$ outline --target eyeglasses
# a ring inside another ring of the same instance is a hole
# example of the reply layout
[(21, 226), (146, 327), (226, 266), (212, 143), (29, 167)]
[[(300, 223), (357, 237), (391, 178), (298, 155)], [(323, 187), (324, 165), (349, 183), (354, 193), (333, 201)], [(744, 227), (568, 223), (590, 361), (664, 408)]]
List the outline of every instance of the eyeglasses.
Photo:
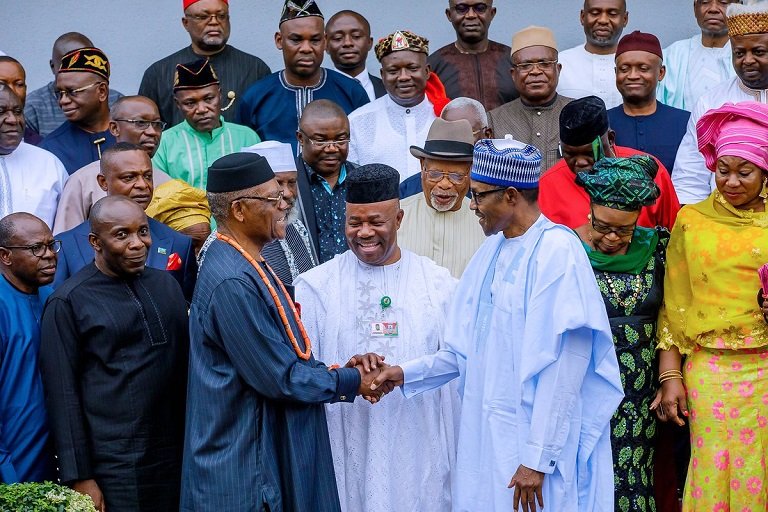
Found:
[(464, 3), (459, 3), (454, 6), (456, 12), (463, 15), (468, 13), (471, 8), (476, 14), (484, 14), (489, 8), (488, 4), (482, 3), (471, 5)]
[(597, 232), (606, 235), (613, 233), (621, 238), (629, 237), (633, 234), (635, 229), (635, 225), (623, 226), (617, 227), (609, 226), (600, 222), (596, 222), (594, 218), (594, 214), (592, 214), (591, 218), (591, 222), (592, 228)]
[(736, 3), (738, 1), (736, 0), (717, 0), (716, 2), (713, 0), (697, 0), (697, 5), (710, 5), (714, 3), (716, 3), (721, 6), (726, 6), (732, 3)]
[(468, 175), (456, 173), (449, 173), (441, 171), (434, 170), (426, 171), (426, 176), (429, 181), (433, 182), (438, 183), (447, 177), (450, 182), (457, 185), (462, 184), (466, 179)]
[(151, 126), (157, 130), (162, 131), (167, 125), (167, 123), (160, 121), (151, 121), (136, 119), (114, 119), (114, 121), (121, 122), (125, 122), (133, 124), (136, 128), (143, 131), (147, 129)]
[(489, 127), (487, 126), (482, 126), (484, 127), (477, 129), (479, 130), (475, 130), (472, 132), (473, 136), (475, 136), (489, 129)]
[(478, 192), (474, 190), (470, 190), (471, 195), (473, 200), (476, 204), (480, 204), (483, 198), (487, 195), (500, 192), (508, 190), (505, 188), (496, 188), (498, 189), (493, 189), (485, 191)]
[(275, 197), (251, 196), (243, 196), (238, 198), (231, 201), (231, 203), (242, 200), (259, 200), (267, 202), (273, 202), (277, 205), (283, 200), (284, 192), (283, 190), (280, 190)]
[(229, 20), (230, 18), (229, 14), (212, 14), (208, 15), (204, 14), (198, 15), (185, 15), (185, 17), (199, 24), (207, 24), (212, 21), (215, 20), (220, 23), (223, 23)]
[(72, 99), (77, 98), (81, 93), (94, 87), (102, 83), (104, 83), (100, 81), (98, 81), (76, 89), (57, 89), (53, 92), (57, 100), (61, 100), (64, 95)]
[(324, 149), (332, 145), (340, 148), (350, 143), (350, 139), (344, 139), (325, 141), (320, 141), (312, 139), (311, 137), (302, 130), (298, 131), (304, 135), (304, 136), (311, 144), (313, 146), (318, 149)]
[(530, 72), (535, 67), (542, 71), (549, 71), (553, 70), (558, 61), (557, 59), (553, 60), (544, 60), (532, 62), (525, 62), (517, 64), (513, 64), (512, 68), (521, 72), (526, 73)]
[(49, 248), (54, 254), (59, 252), (62, 246), (62, 240), (54, 240), (48, 244), (40, 243), (31, 245), (21, 246), (2, 246), (8, 249), (14, 249), (29, 250), (32, 254), (34, 256), (39, 258), (44, 256)]

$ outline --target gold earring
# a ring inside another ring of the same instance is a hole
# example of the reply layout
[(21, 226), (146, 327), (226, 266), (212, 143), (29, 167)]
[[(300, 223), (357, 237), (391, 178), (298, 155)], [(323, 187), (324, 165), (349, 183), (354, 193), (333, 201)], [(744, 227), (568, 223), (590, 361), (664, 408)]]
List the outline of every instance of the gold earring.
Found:
[(768, 200), (768, 177), (763, 179), (763, 184), (762, 189), (759, 195), (763, 199), (764, 203)]

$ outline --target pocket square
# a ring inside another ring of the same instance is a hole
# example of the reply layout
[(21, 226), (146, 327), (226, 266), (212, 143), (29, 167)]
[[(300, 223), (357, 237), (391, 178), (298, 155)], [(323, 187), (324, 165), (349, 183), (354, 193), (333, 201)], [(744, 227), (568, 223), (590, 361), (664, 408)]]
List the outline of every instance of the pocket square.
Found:
[(172, 253), (168, 258), (166, 269), (167, 271), (171, 271), (180, 270), (182, 266), (182, 260), (178, 253)]

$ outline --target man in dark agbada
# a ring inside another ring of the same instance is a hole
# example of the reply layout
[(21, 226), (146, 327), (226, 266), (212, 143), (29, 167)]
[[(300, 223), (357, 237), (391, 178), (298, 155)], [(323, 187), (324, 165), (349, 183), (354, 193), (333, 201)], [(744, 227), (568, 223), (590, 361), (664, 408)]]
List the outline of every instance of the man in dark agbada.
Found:
[(90, 213), (91, 231), (89, 241), (95, 252), (95, 259), (61, 286), (48, 300), (42, 316), (40, 366), (62, 482), (91, 497), (100, 512), (164, 512), (178, 510), (188, 356), (188, 321), (186, 304), (180, 285), (168, 272), (147, 267), (146, 260), (152, 242), (147, 218), (141, 206), (127, 197), (116, 195), (97, 200)]

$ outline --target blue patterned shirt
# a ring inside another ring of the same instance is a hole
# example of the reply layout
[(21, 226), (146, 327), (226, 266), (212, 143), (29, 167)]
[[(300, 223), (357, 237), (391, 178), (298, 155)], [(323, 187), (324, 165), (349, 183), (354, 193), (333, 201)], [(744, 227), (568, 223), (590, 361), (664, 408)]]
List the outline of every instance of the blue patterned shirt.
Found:
[(347, 173), (346, 166), (344, 163), (341, 168), (339, 179), (333, 190), (327, 181), (308, 165), (309, 179), (317, 225), (319, 249), (319, 259), (321, 264), (346, 251), (348, 247), (345, 235), (345, 220), (347, 187), (345, 181)]

